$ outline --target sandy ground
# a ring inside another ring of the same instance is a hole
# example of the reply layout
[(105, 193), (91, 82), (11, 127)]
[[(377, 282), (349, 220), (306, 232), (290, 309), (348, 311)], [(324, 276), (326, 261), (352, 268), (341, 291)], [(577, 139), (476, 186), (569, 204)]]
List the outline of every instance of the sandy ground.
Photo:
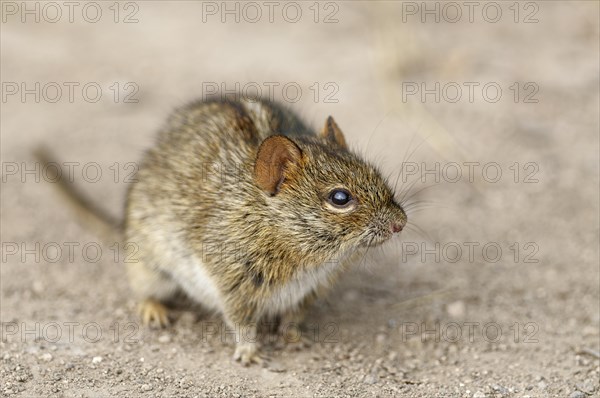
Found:
[[(295, 23), (296, 9), (278, 2), (270, 23), (268, 3), (256, 3), (262, 14), (257, 23), (256, 10), (238, 3), (240, 21), (223, 12), (221, 3), (146, 1), (125, 3), (97, 2), (103, 14), (94, 24), (96, 6), (78, 2), (69, 23), (69, 8), (59, 1), (61, 15), (39, 3), (39, 23), (17, 3), (3, 1), (1, 33), (2, 101), (2, 222), (0, 395), (26, 397), (404, 396), (415, 397), (598, 397), (599, 385), (599, 108), (599, 4), (592, 1), (499, 2), (491, 8), (479, 3), (470, 15), (468, 6), (458, 1), (462, 17), (455, 23), (457, 9), (438, 4), (440, 22), (419, 3), (363, 2), (296, 3), (303, 13)], [(130, 172), (170, 110), (215, 88), (254, 90), (273, 88), (274, 96), (299, 112), (312, 125), (319, 128), (328, 114), (334, 115), (351, 145), (396, 179), (405, 161), (398, 188), (418, 203), (408, 214), (413, 224), (398, 240), (368, 253), (310, 313), (303, 334), (314, 342), (300, 351), (269, 344), (270, 366), (244, 368), (232, 361), (232, 337), (216, 317), (181, 308), (174, 326), (161, 332), (139, 328), (122, 263), (123, 254), (78, 223), (30, 153), (43, 143), (71, 166), (78, 186), (115, 217), (120, 217)]]

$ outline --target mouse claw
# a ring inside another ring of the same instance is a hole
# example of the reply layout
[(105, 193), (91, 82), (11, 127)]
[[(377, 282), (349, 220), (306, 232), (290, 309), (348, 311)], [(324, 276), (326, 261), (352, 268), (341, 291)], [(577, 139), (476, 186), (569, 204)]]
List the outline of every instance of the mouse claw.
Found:
[(265, 364), (264, 358), (260, 356), (257, 344), (253, 343), (245, 342), (247, 343), (239, 343), (236, 348), (233, 358), (235, 361), (239, 361), (244, 366), (248, 366), (253, 363), (261, 365)]
[(170, 325), (170, 321), (168, 315), (168, 311), (166, 307), (158, 301), (152, 299), (148, 299), (143, 301), (140, 305), (138, 310), (142, 319), (143, 325), (148, 327), (155, 328), (162, 328), (166, 327)]

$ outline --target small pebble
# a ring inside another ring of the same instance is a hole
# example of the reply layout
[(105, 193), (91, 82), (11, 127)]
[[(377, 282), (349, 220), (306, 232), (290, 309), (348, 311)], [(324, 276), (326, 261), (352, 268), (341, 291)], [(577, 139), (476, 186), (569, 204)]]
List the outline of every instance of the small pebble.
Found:
[(587, 393), (588, 394), (593, 394), (593, 393), (595, 389), (594, 383), (590, 378), (583, 383), (577, 385), (577, 388), (583, 392)]
[(547, 383), (543, 380), (538, 383), (538, 388), (541, 389), (546, 389), (547, 387)]
[(473, 396), (473, 398), (486, 398), (485, 392), (484, 394), (482, 391), (476, 391)]
[(377, 383), (377, 379), (376, 377), (372, 375), (369, 375), (365, 377), (364, 382), (367, 384), (373, 384)]
[(49, 353), (44, 353), (44, 354), (40, 356), (40, 359), (46, 362), (50, 362), (53, 358), (51, 354)]
[(509, 394), (509, 390), (506, 387), (499, 385), (496, 384), (491, 386), (494, 391), (499, 393), (504, 396)]
[(585, 398), (586, 396), (587, 395), (580, 391), (573, 391), (569, 396), (569, 398)]
[(96, 356), (92, 358), (92, 363), (95, 364), (101, 363), (103, 360), (104, 359), (100, 356)]
[(141, 386), (141, 390), (147, 392), (147, 391), (151, 391), (152, 390), (152, 386), (149, 384), (144, 384)]
[(466, 307), (464, 302), (460, 300), (448, 304), (446, 309), (448, 314), (453, 317), (456, 318), (460, 318), (464, 316), (466, 312)]
[(171, 341), (171, 337), (168, 335), (161, 335), (158, 339), (159, 342), (164, 344), (172, 342)]
[(387, 339), (387, 335), (384, 333), (378, 333), (376, 336), (376, 342), (379, 344), (383, 344)]
[(43, 283), (39, 281), (35, 281), (32, 285), (32, 289), (34, 293), (38, 294), (38, 295), (43, 293), (44, 291), (44, 287)]

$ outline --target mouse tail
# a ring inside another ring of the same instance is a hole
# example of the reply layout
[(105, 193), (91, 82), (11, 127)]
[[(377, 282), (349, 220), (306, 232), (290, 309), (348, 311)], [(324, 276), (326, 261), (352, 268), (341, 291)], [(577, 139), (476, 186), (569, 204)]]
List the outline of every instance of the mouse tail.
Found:
[[(121, 240), (123, 228), (123, 223), (112, 216), (95, 204), (72, 183), (66, 178), (61, 177), (64, 175), (61, 165), (47, 148), (41, 147), (34, 151), (35, 158), (47, 169), (48, 177), (66, 202), (72, 209), (75, 213), (78, 220), (86, 227), (98, 235), (102, 239), (109, 241)], [(54, 167), (47, 167), (48, 165), (52, 165)]]

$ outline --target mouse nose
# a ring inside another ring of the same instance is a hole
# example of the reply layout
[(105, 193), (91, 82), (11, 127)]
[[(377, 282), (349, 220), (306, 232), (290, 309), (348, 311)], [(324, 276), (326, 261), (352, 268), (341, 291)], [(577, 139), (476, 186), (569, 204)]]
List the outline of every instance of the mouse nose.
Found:
[(392, 233), (398, 233), (402, 231), (404, 226), (402, 223), (398, 222), (392, 222), (390, 226)]

